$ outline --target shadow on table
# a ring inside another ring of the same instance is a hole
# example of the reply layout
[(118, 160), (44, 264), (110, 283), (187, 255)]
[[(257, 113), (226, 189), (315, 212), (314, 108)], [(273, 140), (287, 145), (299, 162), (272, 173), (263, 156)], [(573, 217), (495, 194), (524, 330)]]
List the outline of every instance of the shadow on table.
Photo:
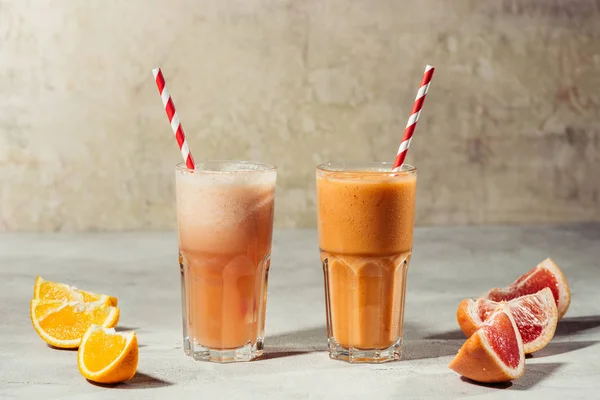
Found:
[[(559, 321), (556, 329), (555, 336), (565, 336), (577, 334), (577, 333), (600, 327), (600, 315), (592, 315), (594, 316), (570, 317), (564, 318)], [(425, 339), (452, 340), (465, 339), (465, 335), (459, 329), (433, 334), (426, 336)]]
[(301, 350), (290, 350), (280, 349), (274, 348), (276, 349), (265, 348), (263, 356), (259, 358), (265, 360), (295, 356), (312, 353), (315, 351)]
[[(301, 330), (294, 332), (285, 333), (271, 336), (267, 336), (266, 341), (263, 358), (268, 359), (293, 356), (310, 353), (327, 351), (327, 335), (325, 326)], [(412, 360), (432, 358), (455, 355), (463, 342), (453, 341), (452, 342), (437, 340), (408, 340), (404, 342), (402, 357), (403, 360)], [(405, 337), (419, 337), (418, 328), (407, 324), (405, 327)]]
[(482, 383), (474, 381), (464, 377), (460, 377), (462, 381), (478, 386), (493, 388), (501, 390), (527, 390), (531, 389), (554, 374), (564, 363), (540, 363), (536, 364), (526, 364), (526, 372), (524, 376), (513, 382), (493, 383)]
[(567, 365), (564, 363), (526, 363), (525, 372), (523, 377), (513, 382), (510, 390), (528, 390), (534, 387), (557, 372), (562, 366)]
[(600, 315), (594, 315), (592, 316), (570, 317), (563, 318), (559, 321), (556, 329), (555, 336), (566, 336), (579, 333), (580, 332), (600, 327)]
[(416, 360), (434, 358), (449, 356), (453, 356), (457, 354), (464, 341), (451, 340), (440, 341), (442, 340), (419, 340), (415, 341), (404, 341), (401, 360)]
[(466, 336), (464, 335), (462, 331), (457, 329), (458, 330), (454, 330), (433, 334), (432, 334), (425, 336), (425, 339), (436, 340), (466, 340)]
[(164, 387), (173, 385), (173, 383), (165, 380), (148, 375), (144, 373), (139, 372), (130, 380), (122, 383), (112, 384), (103, 384), (90, 381), (89, 382), (97, 386), (106, 388), (121, 389), (144, 389)]
[(54, 350), (70, 352), (77, 352), (78, 350), (78, 348), (62, 348), (58, 347), (48, 344), (47, 343), (47, 347), (48, 347)]
[(463, 376), (459, 378), (464, 382), (477, 386), (492, 388), (497, 389), (501, 389), (499, 390), (506, 389), (512, 387), (512, 382), (490, 383), (485, 383), (474, 381), (470, 379)]
[(570, 352), (578, 350), (589, 347), (595, 345), (600, 342), (600, 341), (596, 340), (590, 341), (580, 341), (558, 342), (550, 342), (547, 346), (540, 350), (533, 353), (531, 358), (538, 358), (551, 356)]
[(323, 351), (327, 351), (327, 338), (325, 326), (322, 326), (293, 332), (284, 333), (266, 337), (266, 343), (263, 358), (268, 359), (292, 356)]
[(118, 326), (114, 328), (116, 332), (134, 331), (138, 331), (142, 328), (136, 327), (122, 326)]

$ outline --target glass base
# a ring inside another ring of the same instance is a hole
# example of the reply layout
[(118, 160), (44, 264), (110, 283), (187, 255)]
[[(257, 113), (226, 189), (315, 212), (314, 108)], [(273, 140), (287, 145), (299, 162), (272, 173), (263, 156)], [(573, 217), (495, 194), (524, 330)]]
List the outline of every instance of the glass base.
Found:
[(221, 363), (246, 362), (253, 360), (259, 357), (263, 354), (263, 339), (259, 338), (253, 346), (249, 343), (241, 347), (233, 349), (211, 349), (190, 341), (189, 337), (184, 337), (183, 344), (184, 353), (198, 361), (205, 361)]
[(401, 360), (402, 342), (402, 338), (400, 338), (390, 347), (383, 349), (366, 349), (346, 348), (337, 343), (333, 338), (328, 339), (329, 355), (331, 359), (344, 361), (350, 363), (383, 363), (393, 361)]

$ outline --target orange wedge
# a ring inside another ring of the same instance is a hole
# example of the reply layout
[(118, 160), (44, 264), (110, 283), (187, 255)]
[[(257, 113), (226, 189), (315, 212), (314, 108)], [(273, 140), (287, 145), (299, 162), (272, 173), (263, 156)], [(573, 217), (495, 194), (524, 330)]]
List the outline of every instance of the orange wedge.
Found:
[(125, 381), (131, 379), (136, 373), (138, 362), (138, 344), (136, 335), (134, 331), (121, 333), (117, 332), (113, 329), (108, 329), (94, 324), (85, 334), (82, 339), (81, 344), (78, 350), (78, 367), (81, 374), (88, 380), (100, 383), (116, 383)]
[(119, 309), (102, 302), (89, 303), (69, 302), (54, 300), (42, 300), (32, 299), (30, 305), (30, 315), (34, 328), (38, 334), (46, 343), (59, 348), (76, 348), (80, 345), (81, 339), (87, 330), (93, 323), (105, 327), (115, 327), (119, 318)]
[(119, 300), (115, 297), (102, 294), (98, 294), (78, 289), (75, 287), (60, 283), (45, 280), (39, 276), (36, 279), (34, 287), (34, 299), (45, 300), (57, 300), (69, 302), (91, 302), (104, 301), (107, 299), (111, 306), (117, 306)]

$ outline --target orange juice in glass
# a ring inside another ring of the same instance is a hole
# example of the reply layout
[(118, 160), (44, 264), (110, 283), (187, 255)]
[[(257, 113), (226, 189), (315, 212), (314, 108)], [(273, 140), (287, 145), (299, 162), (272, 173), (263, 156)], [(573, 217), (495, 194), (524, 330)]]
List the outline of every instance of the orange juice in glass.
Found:
[(317, 198), (319, 243), (324, 273), (328, 340), (330, 358), (352, 362), (378, 363), (400, 359), (403, 333), (403, 320), (405, 305), (406, 277), (412, 249), (416, 184), (416, 168), (404, 164), (399, 171), (393, 172), (391, 163), (374, 163), (333, 163), (321, 165), (317, 168)]
[(197, 163), (194, 171), (181, 164), (176, 167), (176, 188), (179, 243), (179, 259), (181, 274), (184, 352), (196, 359), (219, 362), (249, 361), (261, 355), (263, 347), (268, 274), (272, 239), (276, 169), (271, 165), (239, 161), (210, 161)]

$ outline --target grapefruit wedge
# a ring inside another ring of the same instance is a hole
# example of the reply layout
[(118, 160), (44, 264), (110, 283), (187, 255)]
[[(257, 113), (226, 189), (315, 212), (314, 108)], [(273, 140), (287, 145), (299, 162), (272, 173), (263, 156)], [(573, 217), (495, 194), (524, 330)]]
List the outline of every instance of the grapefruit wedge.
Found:
[(505, 382), (521, 377), (524, 372), (524, 352), (522, 340), (511, 312), (507, 305), (500, 305), (463, 345), (456, 356), (449, 365), (450, 368), (465, 377), (475, 381), (487, 383)]
[(568, 310), (570, 303), (570, 288), (564, 275), (557, 265), (549, 258), (547, 258), (535, 267), (520, 277), (510, 285), (504, 288), (494, 288), (489, 291), (487, 295), (488, 299), (498, 302), (511, 300), (525, 295), (534, 294), (545, 288), (550, 288), (554, 297), (558, 311), (558, 319), (562, 318)]
[(457, 320), (464, 334), (469, 337), (479, 329), (493, 312), (502, 305), (506, 304), (510, 310), (522, 339), (525, 354), (530, 354), (545, 347), (553, 338), (558, 320), (558, 312), (551, 288), (545, 288), (535, 294), (528, 295), (517, 298), (506, 303), (501, 303), (482, 298), (476, 300), (466, 299), (460, 303), (457, 313)]

